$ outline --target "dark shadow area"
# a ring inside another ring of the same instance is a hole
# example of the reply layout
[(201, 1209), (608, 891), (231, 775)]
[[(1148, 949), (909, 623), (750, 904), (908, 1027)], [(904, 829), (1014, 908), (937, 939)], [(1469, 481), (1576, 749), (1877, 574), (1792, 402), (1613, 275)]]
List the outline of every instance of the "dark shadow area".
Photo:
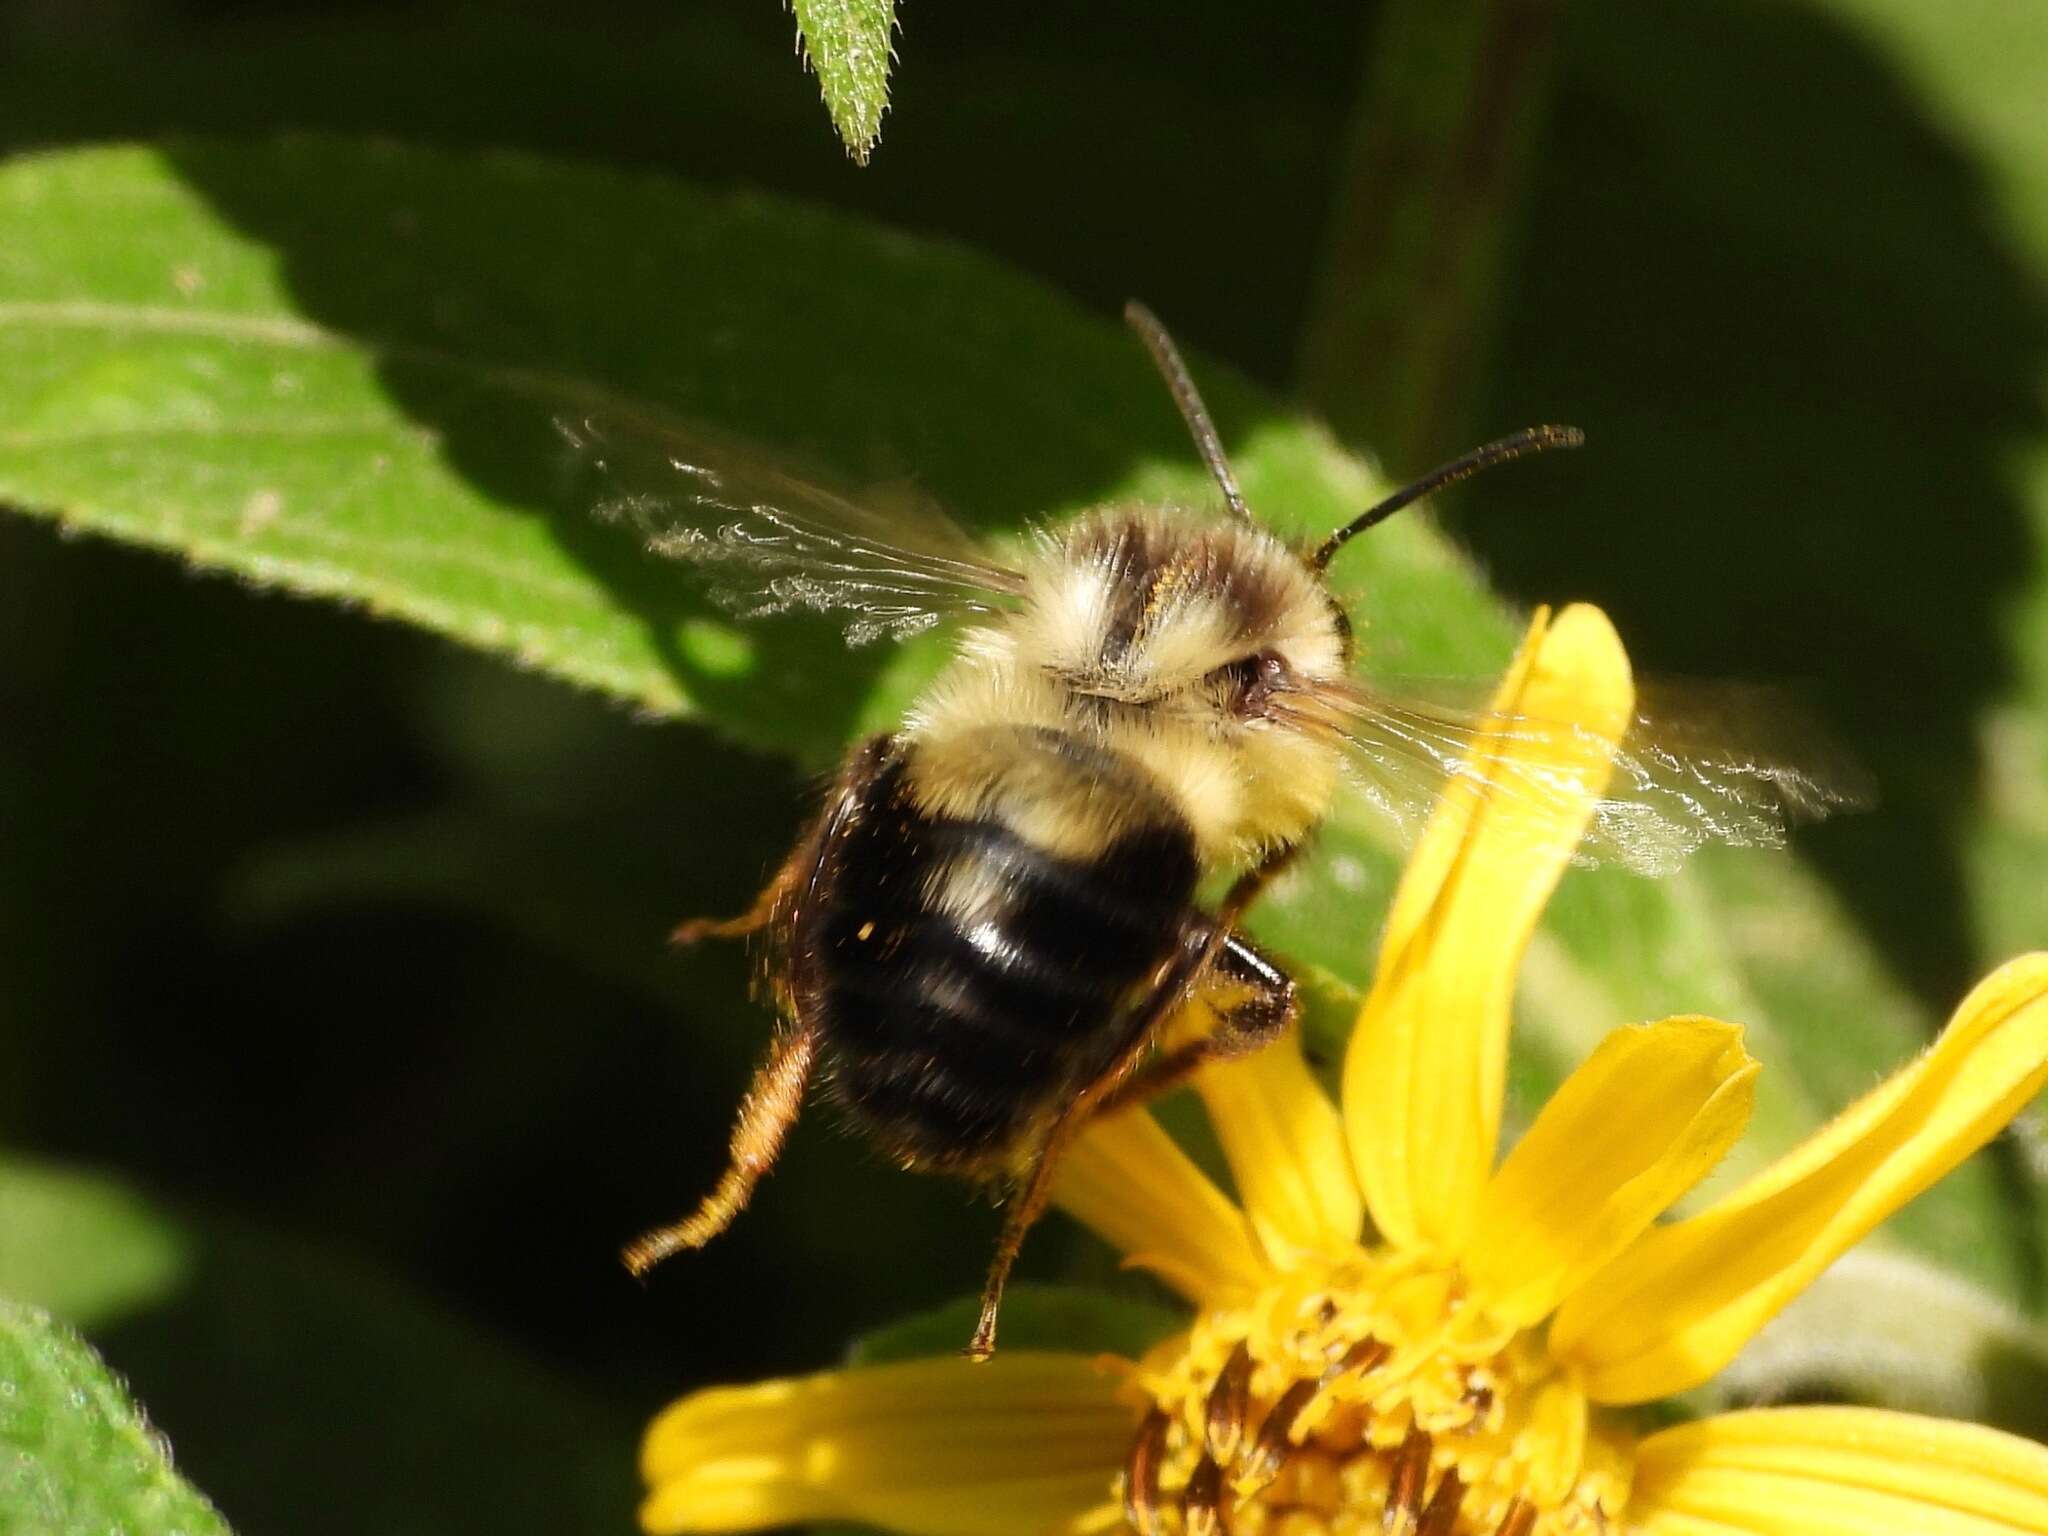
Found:
[(1993, 1408), (1986, 1416), (1989, 1421), (2048, 1444), (2048, 1369), (2038, 1359), (2028, 1359), (2015, 1351), (1986, 1352), (1977, 1366), (1987, 1384), (1987, 1396)]
[[(45, 5), (43, 24), (0, 31), (1, 134), (11, 146), (180, 135), (268, 136), (282, 130), (375, 134), (448, 148), (517, 149), (679, 174), (708, 187), (758, 186), (1002, 254), (1108, 315), (1139, 295), (1192, 342), (1278, 386), (1289, 370), (1368, 18), (1315, 0), (1285, 0), (1252, 16), (1217, 0), (1177, 7), (1169, 21), (1069, 0), (1027, 7), (933, 6), (904, 14), (882, 147), (868, 168), (853, 167), (831, 132), (812, 78), (796, 67), (787, 12), (668, 0), (599, 0), (577, 7), (453, 3), (400, 8), (344, 1), (277, 7), (200, 0), (114, 6), (130, 20), (95, 26)], [(609, 227), (601, 234), (628, 258), (637, 232)]]
[[(148, 1399), (155, 1422), (176, 1426), (177, 1462), (243, 1530), (287, 1513), (289, 1529), (313, 1536), (343, 1536), (368, 1530), (547, 1532), (588, 1529), (588, 1511), (617, 1504), (632, 1485), (635, 1416), (619, 1403), (601, 1401), (544, 1369), (511, 1358), (478, 1327), (357, 1258), (224, 1225), (206, 1232), (205, 1257), (173, 1304), (113, 1330), (101, 1344)], [(465, 1480), (450, 1479), (450, 1467), (475, 1469)]]
[(1976, 717), (2007, 682), (2001, 628), (2028, 567), (2031, 546), (2004, 454), (2043, 425), (2038, 390), (2048, 323), (2039, 281), (2020, 265), (1977, 169), (1927, 118), (1896, 69), (1859, 38), (1809, 9), (1724, 2), (1682, 13), (1599, 3), (1571, 9), (1552, 126), (1511, 291), (1487, 422), (1570, 417), (1591, 439), (1566, 475), (1532, 481), (1526, 515), (1509, 524), (1472, 496), (1456, 522), (1506, 589), (1528, 600), (1589, 597), (1613, 612), (1642, 665), (1671, 673), (1800, 682), (1880, 782), (1879, 810), (1820, 829), (1800, 840), (1936, 1017), (1944, 1017), (1974, 979), (1969, 897), (1956, 861), (1977, 772)]

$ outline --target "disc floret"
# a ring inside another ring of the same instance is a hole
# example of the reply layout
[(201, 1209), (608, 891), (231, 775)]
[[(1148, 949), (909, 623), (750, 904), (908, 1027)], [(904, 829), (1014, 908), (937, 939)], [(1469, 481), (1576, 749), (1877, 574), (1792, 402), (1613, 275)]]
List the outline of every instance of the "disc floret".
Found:
[(1532, 1336), (1490, 1316), (1457, 1271), (1394, 1252), (1358, 1251), (1278, 1277), (1246, 1305), (1204, 1311), (1190, 1331), (1153, 1350), (1132, 1376), (1146, 1409), (1122, 1479), (1127, 1519), (1138, 1532), (1246, 1536), (1383, 1536), (1575, 1536), (1612, 1529), (1627, 1498), (1626, 1459), (1619, 1444), (1588, 1431), (1586, 1403)]

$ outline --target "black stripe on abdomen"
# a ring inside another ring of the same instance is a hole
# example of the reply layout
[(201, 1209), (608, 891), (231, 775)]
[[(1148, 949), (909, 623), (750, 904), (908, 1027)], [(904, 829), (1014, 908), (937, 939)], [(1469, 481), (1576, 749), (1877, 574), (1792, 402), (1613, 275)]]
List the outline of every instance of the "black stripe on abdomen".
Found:
[(1101, 1074), (1114, 1050), (1128, 993), (1166, 954), (1180, 932), (1197, 874), (1191, 837), (1177, 824), (1129, 832), (1094, 860), (1082, 861), (1049, 854), (999, 823), (925, 818), (903, 800), (899, 764), (879, 774), (814, 912), (806, 914), (806, 949), (816, 960), (818, 1020), (831, 1061), (833, 1091), (856, 1121), (909, 1161), (931, 1166), (985, 1167), (1054, 1102)]

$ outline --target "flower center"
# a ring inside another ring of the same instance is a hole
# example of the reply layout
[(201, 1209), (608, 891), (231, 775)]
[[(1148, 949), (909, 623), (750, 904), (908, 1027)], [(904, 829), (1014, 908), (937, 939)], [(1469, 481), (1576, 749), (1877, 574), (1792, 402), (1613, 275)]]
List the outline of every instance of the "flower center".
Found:
[(1126, 1515), (1139, 1536), (1387, 1536), (1586, 1536), (1615, 1529), (1628, 1492), (1628, 1441), (1590, 1429), (1584, 1395), (1560, 1375), (1535, 1336), (1497, 1324), (1466, 1299), (1459, 1275), (1394, 1254), (1356, 1252), (1339, 1262), (1285, 1274), (1245, 1305), (1204, 1311), (1189, 1332), (1159, 1347), (1139, 1366), (1134, 1379), (1151, 1406), (1130, 1453), (1123, 1490)]

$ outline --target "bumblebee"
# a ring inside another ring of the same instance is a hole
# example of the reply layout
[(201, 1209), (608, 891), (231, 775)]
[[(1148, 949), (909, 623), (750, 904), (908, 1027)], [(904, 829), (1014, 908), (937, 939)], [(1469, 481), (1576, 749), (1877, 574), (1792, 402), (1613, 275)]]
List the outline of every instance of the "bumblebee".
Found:
[[(1135, 303), (1125, 313), (1159, 368), (1220, 494), (1220, 510), (1113, 504), (1036, 533), (1012, 559), (989, 553), (928, 504), (877, 505), (795, 474), (750, 445), (670, 422), (590, 420), (558, 424), (578, 449), (609, 471), (614, 456), (655, 450), (667, 479), (599, 509), (638, 528), (656, 554), (738, 575), (727, 591), (749, 615), (803, 608), (842, 613), (856, 642), (959, 621), (956, 654), (896, 728), (851, 752), (799, 844), (744, 917), (684, 924), (676, 939), (760, 936), (763, 979), (781, 1025), (739, 1113), (725, 1174), (692, 1215), (630, 1243), (623, 1258), (635, 1274), (724, 1230), (771, 1167), (814, 1082), (821, 1080), (850, 1123), (907, 1169), (949, 1172), (995, 1187), (1008, 1203), (968, 1354), (992, 1354), (1003, 1286), (1026, 1232), (1046, 1207), (1060, 1150), (1093, 1117), (1168, 1089), (1211, 1060), (1259, 1048), (1296, 1019), (1295, 984), (1239, 927), (1260, 889), (1310, 841), (1338, 793), (1357, 788), (1401, 819), (1420, 815), (1444, 777), (1513, 735), (1495, 790), (1512, 797), (1552, 722), (1511, 720), (1358, 679), (1352, 627), (1325, 574), (1346, 542), (1422, 496), (1497, 462), (1582, 441), (1574, 428), (1540, 426), (1484, 446), (1387, 498), (1311, 548), (1295, 548), (1252, 517), (1203, 403), (1165, 330)], [(1647, 714), (1620, 753), (1586, 853), (1659, 874), (1703, 842), (1776, 843), (1787, 820), (1826, 813), (1849, 794), (1812, 762), (1662, 725)], [(1198, 1002), (1214, 1025), (1188, 1043), (1162, 1047), (1167, 1024)], [(1215, 874), (1236, 877), (1213, 911), (1196, 893)]]

